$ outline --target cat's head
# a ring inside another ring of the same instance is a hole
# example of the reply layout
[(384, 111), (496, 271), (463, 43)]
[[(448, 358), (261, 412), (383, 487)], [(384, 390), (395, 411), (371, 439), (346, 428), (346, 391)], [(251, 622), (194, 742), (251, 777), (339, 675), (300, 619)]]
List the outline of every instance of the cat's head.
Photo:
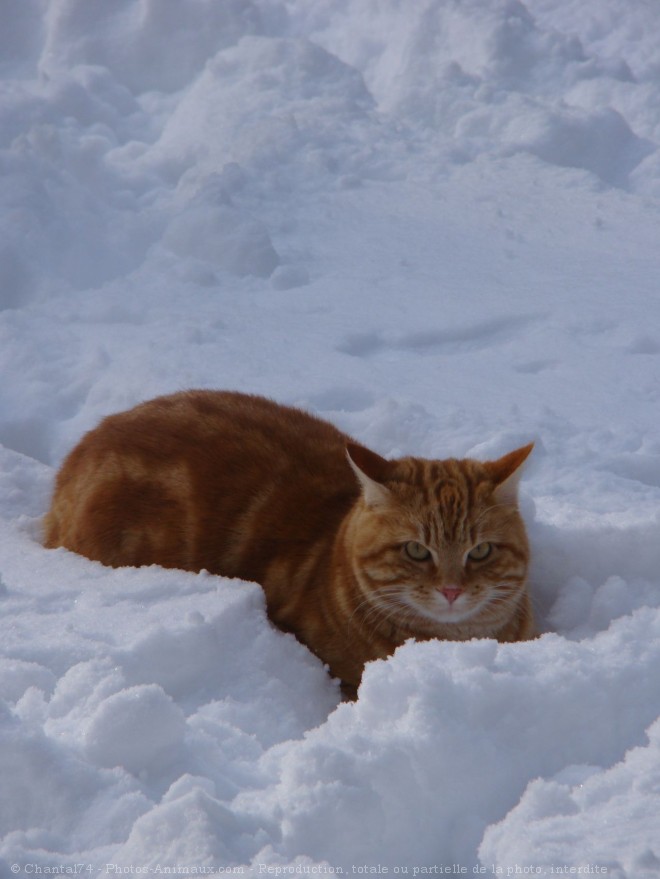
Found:
[(523, 463), (532, 450), (532, 443), (493, 461), (402, 459), (389, 461), (363, 447), (349, 443), (347, 454), (362, 491), (351, 521), (349, 537), (352, 567), (359, 585), (361, 609), (365, 623), (370, 620), (376, 628), (393, 623), (406, 632), (451, 637), (453, 625), (458, 637), (481, 634), (492, 637), (512, 617), (525, 589), (529, 556), (527, 537), (517, 503), (517, 488)]

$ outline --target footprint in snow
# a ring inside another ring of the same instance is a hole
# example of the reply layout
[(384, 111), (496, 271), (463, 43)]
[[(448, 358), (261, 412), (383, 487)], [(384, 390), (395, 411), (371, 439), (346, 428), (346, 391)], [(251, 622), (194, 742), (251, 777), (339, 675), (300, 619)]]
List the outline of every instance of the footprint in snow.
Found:
[(387, 350), (400, 350), (414, 352), (421, 354), (453, 354), (482, 349), (513, 340), (538, 320), (537, 316), (528, 315), (516, 317), (509, 316), (476, 322), (467, 325), (428, 330), (417, 331), (396, 336), (386, 336), (375, 332), (351, 334), (338, 346), (338, 350), (351, 356), (368, 357)]

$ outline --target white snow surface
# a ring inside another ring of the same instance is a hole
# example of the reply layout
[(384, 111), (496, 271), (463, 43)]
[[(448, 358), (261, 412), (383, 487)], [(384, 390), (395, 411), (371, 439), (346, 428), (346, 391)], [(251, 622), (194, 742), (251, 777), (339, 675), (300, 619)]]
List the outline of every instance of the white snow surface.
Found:
[[(265, 875), (588, 875), (652, 879), (660, 871), (660, 4), (640, 0), (0, 0), (0, 875), (240, 874)], [(156, 395), (196, 386), (259, 393), (315, 411), (385, 455), (492, 457), (535, 439), (521, 500), (533, 548), (532, 590), (543, 636), (533, 643), (407, 643), (389, 660), (368, 665), (357, 703), (340, 703), (338, 688), (309, 650), (268, 623), (260, 586), (153, 567), (112, 570), (39, 541), (57, 464), (102, 416)]]

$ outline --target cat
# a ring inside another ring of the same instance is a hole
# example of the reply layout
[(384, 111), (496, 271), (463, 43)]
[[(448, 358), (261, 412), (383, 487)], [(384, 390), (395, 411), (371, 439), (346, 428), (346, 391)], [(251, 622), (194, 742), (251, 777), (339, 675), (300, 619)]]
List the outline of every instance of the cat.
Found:
[(197, 390), (160, 397), (104, 419), (98, 427), (86, 434), (65, 460), (57, 476), (51, 508), (45, 519), (45, 546), (62, 546), (110, 566), (158, 565), (257, 581), (264, 588), (269, 617), (280, 629), (291, 632), (326, 664), (349, 698), (355, 698), (366, 661), (387, 657), (406, 640), (492, 638), (505, 642), (526, 640), (536, 636), (527, 580), (529, 549), (524, 525), (517, 507), (517, 482), (533, 443), (493, 461), (404, 459), (387, 460), (315, 416), (259, 397), (235, 392)]

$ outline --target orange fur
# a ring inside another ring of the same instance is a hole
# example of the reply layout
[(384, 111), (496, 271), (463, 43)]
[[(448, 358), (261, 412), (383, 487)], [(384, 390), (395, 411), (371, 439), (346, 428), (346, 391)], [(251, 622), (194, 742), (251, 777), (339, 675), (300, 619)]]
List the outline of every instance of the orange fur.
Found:
[(254, 396), (228, 392), (191, 391), (160, 398), (107, 418), (75, 447), (58, 472), (52, 505), (45, 521), (45, 546), (63, 546), (111, 566), (155, 564), (257, 581), (264, 587), (269, 616), (280, 628), (292, 632), (327, 664), (349, 692), (355, 693), (366, 661), (387, 657), (408, 638), (463, 640), (478, 636), (513, 642), (534, 637), (534, 624), (526, 582), (529, 552), (524, 526), (516, 506), (516, 483), (531, 444), (496, 461), (400, 459), (390, 462), (351, 440), (330, 424), (301, 411)]

